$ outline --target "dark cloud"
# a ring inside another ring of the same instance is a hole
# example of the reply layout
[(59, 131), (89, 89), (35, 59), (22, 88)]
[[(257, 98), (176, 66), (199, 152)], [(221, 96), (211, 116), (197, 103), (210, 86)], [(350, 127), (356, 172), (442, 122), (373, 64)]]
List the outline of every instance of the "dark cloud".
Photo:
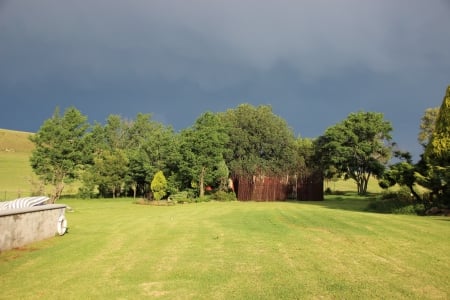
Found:
[[(446, 87), (450, 82), (450, 25), (448, 1), (397, 0), (363, 1), (354, 0), (274, 1), (239, 0), (219, 1), (204, 0), (58, 1), (53, 0), (31, 1), (0, 1), (0, 99), (2, 106), (0, 113), (0, 127), (34, 131), (56, 106), (76, 105), (93, 120), (103, 121), (110, 112), (132, 117), (138, 112), (153, 112), (156, 118), (180, 128), (187, 126), (204, 110), (223, 110), (244, 102), (272, 105), (275, 111), (285, 117), (298, 134), (317, 137), (327, 127), (341, 120), (351, 111), (362, 110), (382, 111), (393, 122), (398, 143), (417, 150), (416, 136), (421, 115), (425, 108), (439, 105)], [(18, 109), (24, 117), (20, 121), (12, 117)]]

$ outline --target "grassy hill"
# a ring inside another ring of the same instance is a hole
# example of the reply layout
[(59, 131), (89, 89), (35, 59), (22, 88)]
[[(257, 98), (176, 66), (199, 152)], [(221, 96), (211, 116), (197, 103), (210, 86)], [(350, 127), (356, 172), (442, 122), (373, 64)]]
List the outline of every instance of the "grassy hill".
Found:
[(2, 129), (0, 129), (0, 152), (8, 152), (23, 153), (30, 154), (34, 147), (34, 144), (29, 140), (29, 136), (33, 133), (17, 131)]
[(19, 197), (28, 196), (32, 193), (33, 187), (33, 182), (37, 182), (36, 178), (33, 173), (29, 161), (29, 157), (35, 145), (29, 140), (29, 137), (32, 133), (9, 130), (4, 129), (0, 129), (0, 200), (9, 200)]

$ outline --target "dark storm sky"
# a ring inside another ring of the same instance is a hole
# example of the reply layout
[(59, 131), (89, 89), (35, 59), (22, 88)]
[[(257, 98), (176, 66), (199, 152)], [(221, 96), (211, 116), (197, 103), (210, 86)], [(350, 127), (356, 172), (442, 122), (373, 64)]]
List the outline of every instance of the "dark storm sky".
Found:
[(353, 0), (270, 1), (266, 0), (116, 1), (31, 1), (0, 1), (0, 128), (35, 132), (58, 105), (62, 110), (73, 105), (93, 121), (103, 122), (109, 114), (119, 114), (126, 118), (134, 118), (138, 112), (152, 113), (155, 119), (178, 129), (189, 127), (201, 113), (207, 111), (222, 111), (242, 103), (271, 104), (275, 113), (286, 119), (297, 135), (315, 137), (322, 134), (325, 129), (344, 119), (349, 113), (361, 110), (382, 112), (394, 127), (393, 137), (400, 147), (417, 155), (422, 151), (417, 141), (420, 119), (426, 108), (440, 105), (450, 78), (450, 1), (396, 0), (363, 1)]

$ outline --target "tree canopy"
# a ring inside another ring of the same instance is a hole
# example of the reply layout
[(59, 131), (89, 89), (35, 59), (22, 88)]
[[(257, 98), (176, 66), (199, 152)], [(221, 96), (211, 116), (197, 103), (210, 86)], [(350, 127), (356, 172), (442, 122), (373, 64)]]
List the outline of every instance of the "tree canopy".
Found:
[(227, 147), (229, 150), (226, 154), (225, 158), (232, 174), (242, 176), (251, 176), (257, 174), (274, 175), (287, 173), (291, 168), (295, 150), (295, 140), (293, 132), (284, 119), (274, 114), (271, 107), (264, 105), (256, 107), (248, 104), (243, 104), (234, 109), (231, 109), (224, 113), (222, 117), (226, 125), (229, 137), (229, 141)]
[(440, 107), (436, 107), (432, 108), (429, 108), (425, 110), (424, 114), (421, 119), (420, 127), (420, 131), (418, 136), (418, 140), (421, 145), (425, 147), (427, 146), (432, 136), (435, 126), (436, 120), (438, 116), (439, 111)]
[(182, 156), (180, 163), (180, 170), (186, 180), (195, 182), (195, 186), (198, 186), (199, 196), (203, 198), (205, 191), (205, 184), (214, 184), (217, 180), (215, 173), (220, 164), (224, 159), (224, 155), (226, 151), (226, 145), (229, 139), (222, 121), (217, 114), (209, 112), (203, 114), (197, 119), (192, 127), (181, 132), (180, 152)]
[(430, 140), (425, 149), (423, 157), (426, 168), (420, 177), (421, 184), (432, 190), (432, 197), (434, 197), (438, 200), (447, 204), (450, 203), (450, 136), (450, 86), (448, 86), (447, 90), (442, 102)]
[(33, 169), (46, 180), (56, 185), (55, 200), (61, 194), (64, 182), (82, 176), (84, 185), (81, 190), (85, 196), (138, 195), (146, 196), (152, 191), (151, 182), (158, 170), (166, 175), (167, 184), (166, 191), (170, 194), (195, 190), (196, 195), (203, 196), (207, 185), (226, 191), (229, 177), (251, 177), (255, 175), (274, 176), (297, 175), (308, 176), (317, 170), (328, 171), (325, 175), (342, 174), (357, 181), (358, 193), (365, 194), (370, 176), (380, 176), (390, 155), (391, 124), (383, 119), (383, 115), (379, 113), (364, 112), (352, 113), (343, 121), (327, 129), (324, 135), (316, 139), (296, 138), (285, 120), (274, 113), (268, 105), (255, 106), (242, 104), (235, 108), (219, 113), (207, 112), (199, 116), (191, 127), (175, 132), (171, 128), (153, 120), (150, 114), (138, 114), (134, 120), (127, 120), (117, 115), (109, 115), (104, 125), (97, 123), (90, 127), (86, 118), (75, 108), (68, 109), (62, 117), (57, 110), (34, 137), (36, 149), (31, 158)]
[(324, 135), (320, 136), (316, 141), (318, 161), (323, 169), (326, 176), (331, 177), (336, 174), (355, 180), (357, 186), (358, 194), (365, 194), (367, 191), (367, 186), (370, 176), (381, 176), (391, 154), (391, 146), (390, 144), (392, 127), (390, 123), (384, 119), (383, 114), (374, 112), (358, 112), (352, 113), (343, 121), (327, 129)]
[(51, 201), (54, 202), (58, 200), (64, 188), (64, 184), (79, 177), (81, 168), (90, 161), (91, 157), (90, 152), (90, 144), (87, 138), (87, 131), (89, 127), (86, 116), (82, 115), (80, 111), (73, 107), (69, 107), (61, 117), (58, 107), (54, 112), (53, 116), (45, 121), (36, 134), (30, 137), (31, 141), (35, 144), (35, 148), (32, 153), (30, 159), (31, 166), (34, 171), (45, 183), (49, 183), (54, 186), (54, 190), (51, 196)]

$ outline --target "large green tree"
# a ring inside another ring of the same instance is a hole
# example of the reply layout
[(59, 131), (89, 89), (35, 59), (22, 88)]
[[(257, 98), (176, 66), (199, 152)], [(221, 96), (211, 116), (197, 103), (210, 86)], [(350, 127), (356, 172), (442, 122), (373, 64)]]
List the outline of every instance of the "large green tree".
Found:
[(111, 195), (115, 198), (120, 193), (125, 186), (125, 180), (129, 168), (128, 166), (129, 160), (127, 155), (127, 151), (130, 139), (129, 134), (129, 130), (130, 124), (118, 115), (109, 115), (106, 121), (105, 125), (97, 124), (94, 125), (89, 135), (91, 143), (93, 158), (91, 165), (87, 167), (83, 177), (84, 186), (81, 190), (86, 196), (94, 193), (94, 188), (97, 187), (100, 195), (105, 197)]
[(362, 195), (366, 194), (368, 182), (371, 176), (380, 176), (383, 172), (392, 152), (390, 143), (392, 127), (390, 122), (384, 120), (383, 114), (374, 112), (359, 112), (352, 113), (343, 121), (327, 129), (324, 134), (316, 140), (318, 159), (323, 169), (329, 171), (326, 176), (341, 175), (353, 179), (357, 185), (358, 194)]
[(130, 167), (127, 179), (131, 185), (135, 194), (138, 189), (142, 193), (148, 192), (150, 188), (148, 184), (159, 169), (170, 176), (176, 169), (176, 164), (179, 155), (174, 133), (172, 128), (164, 125), (152, 119), (151, 115), (147, 114), (138, 114), (135, 120), (131, 122), (131, 126), (129, 130), (130, 140), (127, 151), (130, 162)]
[(36, 145), (31, 155), (30, 160), (33, 171), (45, 182), (54, 185), (54, 190), (51, 196), (51, 201), (56, 202), (62, 194), (65, 183), (72, 181), (78, 177), (83, 166), (91, 160), (90, 149), (90, 144), (87, 138), (87, 131), (89, 127), (87, 119), (80, 111), (73, 107), (66, 109), (62, 117), (58, 108), (54, 112), (53, 116), (45, 121), (36, 134), (30, 137), (31, 141)]
[(426, 172), (420, 178), (421, 184), (432, 190), (433, 197), (447, 204), (450, 203), (450, 131), (450, 86), (448, 86), (447, 90), (442, 102), (430, 140), (425, 149), (423, 157), (426, 167)]
[(112, 195), (113, 199), (123, 191), (126, 176), (128, 172), (128, 159), (124, 150), (120, 149), (116, 149), (114, 150), (105, 150), (98, 154), (94, 159), (94, 164), (91, 170), (95, 176), (92, 177), (102, 196)]
[(414, 165), (412, 161), (412, 155), (408, 152), (398, 151), (394, 151), (394, 156), (399, 160), (395, 163), (389, 166), (388, 170), (384, 172), (380, 181), (379, 182), (380, 187), (386, 189), (395, 185), (398, 184), (398, 185), (407, 187), (414, 198), (416, 202), (422, 202), (420, 195), (416, 191), (416, 179), (417, 165)]
[(206, 184), (213, 184), (216, 179), (214, 176), (219, 165), (223, 160), (226, 149), (226, 145), (228, 141), (228, 136), (222, 121), (216, 113), (206, 112), (197, 119), (192, 127), (182, 131), (180, 138), (180, 150), (182, 157), (179, 168), (185, 181), (192, 181), (198, 186), (200, 198), (204, 195)]
[(292, 167), (292, 161), (295, 154), (295, 138), (293, 132), (284, 119), (274, 114), (271, 107), (264, 105), (256, 107), (249, 104), (243, 104), (234, 109), (231, 109), (222, 114), (230, 138), (227, 147), (229, 150), (226, 154), (226, 161), (233, 175), (244, 176), (252, 176), (256, 174), (275, 175), (288, 174)]

